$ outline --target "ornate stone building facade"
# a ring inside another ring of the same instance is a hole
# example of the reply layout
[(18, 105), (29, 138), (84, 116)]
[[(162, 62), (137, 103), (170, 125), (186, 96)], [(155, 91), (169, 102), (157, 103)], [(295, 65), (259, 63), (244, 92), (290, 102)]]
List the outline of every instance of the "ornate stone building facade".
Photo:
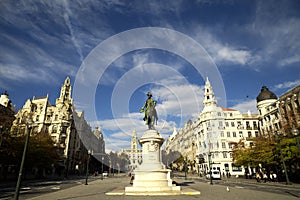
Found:
[(134, 130), (132, 136), (131, 144), (131, 148), (129, 149), (123, 149), (118, 152), (118, 155), (124, 154), (128, 156), (129, 160), (129, 167), (128, 165), (129, 170), (133, 170), (134, 169), (140, 164), (141, 164), (142, 158), (142, 149), (139, 149), (138, 146), (138, 141), (136, 133), (136, 130)]
[[(234, 165), (232, 161), (232, 146), (242, 140), (247, 145), (252, 145), (252, 138), (258, 136), (258, 115), (252, 114), (251, 113), (243, 114), (236, 110), (228, 108), (219, 107), (216, 100), (213, 89), (208, 79), (206, 81), (203, 103), (204, 107), (197, 120), (188, 122), (184, 129), (189, 130), (183, 132), (187, 134), (177, 133), (170, 136), (165, 147), (183, 153), (186, 146), (190, 150), (186, 152), (191, 160), (195, 160), (197, 171), (201, 174), (206, 174), (209, 170), (209, 160), (211, 160), (212, 165), (212, 169), (218, 170), (222, 173), (229, 173), (232, 175), (243, 175), (245, 169)], [(195, 145), (195, 152), (192, 150)]]
[[(83, 112), (78, 112), (74, 109), (71, 95), (72, 89), (70, 79), (68, 76), (64, 82), (60, 91), (60, 95), (56, 100), (55, 105), (51, 105), (48, 95), (40, 98), (33, 97), (33, 100), (28, 99), (22, 109), (19, 110), (16, 115), (16, 119), (13, 124), (12, 131), (16, 134), (24, 134), (28, 116), (31, 116), (33, 121), (32, 128), (32, 133), (40, 133), (49, 134), (54, 142), (61, 159), (59, 164), (61, 168), (71, 173), (76, 170), (82, 171), (84, 170), (87, 157), (87, 150), (93, 147), (95, 151), (105, 153), (104, 150), (105, 147), (102, 133), (97, 132), (97, 136), (93, 134), (90, 126), (89, 126), (84, 118)], [(85, 138), (89, 138), (90, 143), (84, 143)], [(74, 119), (77, 119), (76, 126)]]
[(299, 134), (300, 126), (300, 85), (299, 85), (279, 97), (279, 98), (265, 86), (262, 87), (261, 91), (257, 97), (257, 108), (259, 112), (259, 129), (262, 136), (268, 137), (272, 137), (276, 134), (280, 134), (283, 136), (293, 136)]

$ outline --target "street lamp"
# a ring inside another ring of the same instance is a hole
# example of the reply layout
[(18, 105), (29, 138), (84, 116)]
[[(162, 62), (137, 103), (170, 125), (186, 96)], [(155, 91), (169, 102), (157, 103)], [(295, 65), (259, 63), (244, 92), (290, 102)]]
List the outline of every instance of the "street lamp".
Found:
[(28, 146), (30, 135), (32, 129), (33, 119), (32, 121), (32, 116), (30, 115), (27, 122), (26, 129), (26, 138), (23, 153), (20, 167), (18, 177), (17, 183), (14, 196), (14, 200), (18, 200), (19, 199), (19, 195), (21, 182), (23, 169), (25, 161), (28, 148)]
[(296, 137), (296, 141), (298, 149), (298, 154), (300, 154), (300, 146), (298, 137), (299, 131), (298, 129), (294, 126), (292, 130), (293, 135)]
[(2, 137), (4, 134), (5, 133), (3, 129), (3, 126), (1, 124), (0, 129), (0, 146), (1, 148), (2, 141)]
[(101, 175), (102, 173), (101, 177), (101, 180), (103, 180), (103, 168), (104, 156), (102, 156), (102, 168), (101, 173), (102, 171)]
[(209, 169), (210, 179), (210, 184), (212, 185), (213, 184), (212, 179), (212, 168), (211, 164), (212, 166), (211, 159), (211, 152), (208, 153)]
[(88, 181), (89, 169), (89, 164), (91, 152), (91, 150), (88, 150), (88, 157), (86, 167), (86, 174), (85, 185), (88, 185)]
[(185, 180), (187, 180), (187, 157), (185, 157), (184, 160), (184, 168), (185, 176)]
[(282, 152), (281, 143), (280, 137), (278, 135), (276, 136), (275, 137), (279, 146), (280, 153), (280, 157), (282, 162), (285, 174), (286, 180), (286, 184), (289, 185), (291, 184), (289, 180), (289, 179), (286, 166), (285, 163)]

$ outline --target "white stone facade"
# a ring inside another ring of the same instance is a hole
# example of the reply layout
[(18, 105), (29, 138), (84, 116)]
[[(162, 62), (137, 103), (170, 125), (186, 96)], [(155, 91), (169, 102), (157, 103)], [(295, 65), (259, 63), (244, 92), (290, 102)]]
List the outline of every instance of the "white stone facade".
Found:
[[(275, 94), (268, 90), (266, 86), (263, 86), (261, 92), (257, 98), (257, 108), (259, 112), (259, 126), (260, 134), (265, 137), (272, 137), (276, 134), (282, 134), (282, 136), (288, 136), (299, 135), (300, 129), (300, 85), (282, 95), (278, 98), (274, 96)], [(273, 94), (273, 98), (271, 98), (267, 95), (270, 93)], [(258, 98), (262, 96), (265, 98)]]
[[(208, 157), (209, 153), (211, 155), (212, 169), (220, 170), (221, 173), (229, 173), (232, 175), (244, 175), (244, 168), (234, 166), (232, 160), (232, 146), (242, 140), (248, 145), (251, 145), (251, 138), (258, 136), (258, 115), (254, 115), (250, 113), (242, 114), (239, 111), (232, 109), (220, 107), (217, 105), (217, 101), (214, 95), (213, 89), (208, 79), (206, 81), (203, 103), (204, 107), (198, 118), (192, 122), (190, 120), (185, 127), (184, 130), (188, 130), (187, 134), (173, 133), (168, 139), (166, 147), (168, 152), (171, 150), (180, 152), (183, 156), (185, 152), (190, 160), (194, 160), (196, 164), (197, 170), (200, 174), (206, 174), (209, 170)], [(190, 147), (188, 151), (185, 151), (186, 147)], [(195, 145), (195, 154), (192, 150)], [(190, 136), (192, 132), (192, 137)]]
[(129, 162), (129, 167), (128, 171), (133, 170), (138, 167), (137, 166), (141, 164), (142, 160), (142, 149), (138, 148), (138, 141), (136, 133), (136, 130), (134, 130), (132, 136), (131, 144), (131, 148), (129, 149), (123, 149), (118, 152), (118, 155), (121, 155), (123, 153), (128, 156)]

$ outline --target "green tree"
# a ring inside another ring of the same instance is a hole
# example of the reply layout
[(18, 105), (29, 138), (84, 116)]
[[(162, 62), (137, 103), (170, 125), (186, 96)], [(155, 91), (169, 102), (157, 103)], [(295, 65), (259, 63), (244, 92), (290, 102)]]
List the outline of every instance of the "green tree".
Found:
[[(43, 133), (35, 133), (30, 136), (27, 155), (26, 154), (26, 158), (25, 169), (31, 169), (34, 167), (41, 171), (45, 170), (50, 169), (52, 164), (55, 164), (59, 157), (57, 153), (57, 150), (52, 139), (51, 139), (50, 135)], [(26, 135), (22, 134), (23, 135), (18, 135), (11, 133), (6, 133), (2, 139), (2, 144), (0, 148), (0, 162), (6, 169), (8, 165), (16, 166), (15, 170), (18, 171), (19, 167), (22, 157), (25, 141)]]
[[(300, 162), (299, 164), (300, 156), (298, 153), (298, 148), (296, 142), (294, 138), (283, 138), (279, 140), (279, 138), (268, 138), (261, 137), (254, 139), (252, 147), (246, 147), (244, 143), (240, 142), (236, 144), (233, 150), (233, 160), (235, 165), (240, 166), (245, 166), (258, 167), (260, 163), (261, 165), (268, 170), (275, 170), (282, 173), (282, 164), (281, 153), (282, 151), (282, 156), (284, 161), (288, 167), (289, 174), (294, 178), (291, 179), (299, 180), (300, 176), (299, 172), (300, 168)], [(282, 149), (280, 153), (280, 148)]]

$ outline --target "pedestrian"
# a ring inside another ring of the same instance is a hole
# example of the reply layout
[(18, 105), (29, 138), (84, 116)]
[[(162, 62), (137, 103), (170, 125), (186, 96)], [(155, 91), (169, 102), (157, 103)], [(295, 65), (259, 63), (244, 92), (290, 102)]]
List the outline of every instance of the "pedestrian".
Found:
[(268, 177), (266, 173), (264, 173), (263, 176), (264, 183), (266, 183), (268, 178)]
[(271, 170), (270, 174), (270, 178), (269, 176), (271, 182), (274, 182), (273, 177), (273, 172)]
[(256, 173), (256, 178), (257, 182), (261, 182), (260, 181), (261, 178), (259, 173), (257, 171)]
[(273, 178), (273, 181), (276, 182), (277, 182), (277, 177), (276, 173), (274, 173), (272, 174)]
[(134, 174), (131, 174), (130, 180), (130, 184), (133, 185), (134, 178)]

